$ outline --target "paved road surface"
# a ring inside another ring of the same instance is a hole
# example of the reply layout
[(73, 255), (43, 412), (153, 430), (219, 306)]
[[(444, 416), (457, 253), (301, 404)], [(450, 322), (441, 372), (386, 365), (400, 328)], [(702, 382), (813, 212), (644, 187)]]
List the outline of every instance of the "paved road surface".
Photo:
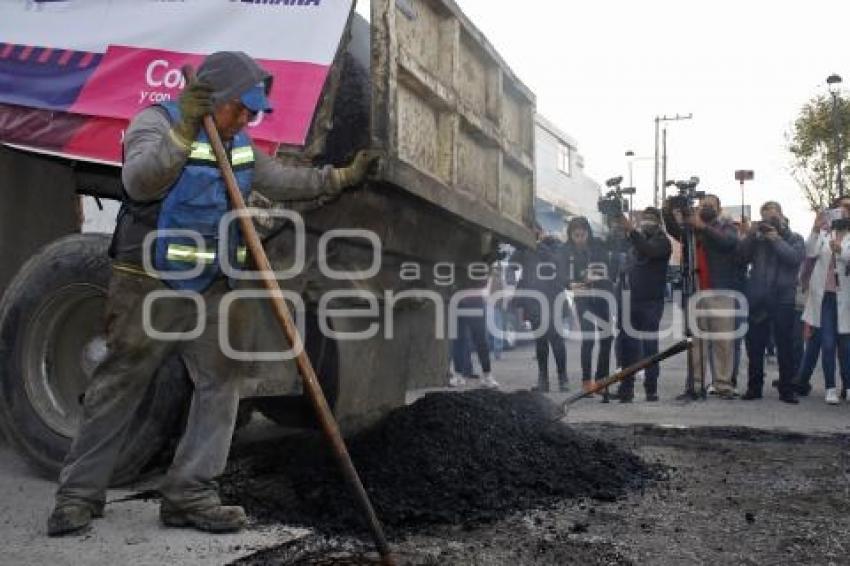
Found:
[[(0, 563), (20, 565), (49, 564), (53, 566), (86, 564), (112, 566), (175, 564), (189, 565), (222, 564), (261, 548), (277, 544), (306, 533), (287, 529), (251, 529), (240, 535), (212, 536), (186, 530), (163, 529), (157, 524), (157, 503), (141, 501), (115, 503), (108, 505), (106, 520), (98, 521), (90, 534), (58, 540), (45, 537), (45, 520), (52, 504), (54, 483), (38, 477), (12, 450), (0, 442), (0, 521), (2, 549)], [(814, 394), (795, 407), (778, 402), (775, 390), (766, 387), (766, 399), (754, 402), (710, 400), (683, 404), (673, 400), (683, 389), (685, 356), (681, 355), (663, 364), (659, 403), (649, 404), (643, 400), (642, 389), (638, 383), (636, 402), (630, 405), (602, 404), (596, 399), (581, 400), (569, 413), (569, 422), (657, 423), (672, 426), (733, 425), (772, 429), (785, 429), (811, 433), (850, 432), (850, 403), (832, 407), (824, 404), (822, 379), (816, 373)], [(527, 344), (503, 355), (494, 365), (495, 374), (506, 390), (528, 388), (536, 382), (536, 365), (532, 346)], [(568, 347), (569, 372), (572, 387), (579, 387), (578, 344), (570, 343)], [(237, 434), (243, 437), (269, 433), (270, 423), (257, 418), (248, 428)], [(111, 492), (110, 499), (117, 499), (149, 486), (139, 484), (128, 491)], [(776, 366), (769, 366), (768, 382), (775, 377)], [(427, 391), (410, 393), (411, 401)]]

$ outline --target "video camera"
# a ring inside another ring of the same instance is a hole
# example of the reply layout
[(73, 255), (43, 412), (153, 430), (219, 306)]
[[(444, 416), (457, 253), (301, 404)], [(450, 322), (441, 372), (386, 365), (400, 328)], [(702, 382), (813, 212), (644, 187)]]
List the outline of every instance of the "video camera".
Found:
[(845, 218), (844, 215), (845, 214), (842, 208), (834, 208), (826, 211), (827, 217), (830, 222), (830, 229), (833, 231), (846, 231), (850, 230), (850, 218)]
[(610, 190), (598, 200), (598, 211), (607, 217), (612, 218), (620, 217), (625, 212), (629, 210), (628, 202), (623, 195), (631, 195), (635, 193), (635, 187), (621, 188), (623, 177), (619, 176), (607, 180), (606, 185)]
[(694, 207), (696, 202), (706, 196), (705, 191), (697, 191), (696, 188), (700, 181), (699, 177), (694, 176), (686, 181), (668, 181), (664, 186), (676, 186), (680, 194), (668, 197), (667, 202), (667, 207), (672, 210), (680, 210), (685, 215), (689, 214)]

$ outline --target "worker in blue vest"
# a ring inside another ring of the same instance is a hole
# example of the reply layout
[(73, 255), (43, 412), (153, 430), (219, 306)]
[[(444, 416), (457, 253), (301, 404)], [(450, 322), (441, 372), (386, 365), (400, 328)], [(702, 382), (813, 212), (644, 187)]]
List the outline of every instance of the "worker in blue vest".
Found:
[[(167, 526), (188, 526), (211, 532), (238, 532), (247, 522), (242, 507), (221, 505), (214, 480), (224, 469), (235, 425), (239, 398), (239, 364), (223, 353), (219, 343), (219, 327), (227, 322), (233, 346), (237, 351), (250, 323), (244, 309), (229, 308), (227, 321), (219, 320), (219, 304), (233, 285), (225, 275), (223, 264), (237, 268), (244, 263), (245, 255), (237, 223), (221, 223), (230, 208), (225, 186), (201, 121), (211, 113), (228, 152), (240, 190), (245, 198), (253, 191), (277, 201), (326, 200), (363, 181), (377, 157), (371, 152), (361, 151), (347, 168), (291, 168), (255, 148), (245, 128), (259, 113), (272, 111), (267, 98), (273, 79), (249, 55), (239, 52), (218, 52), (207, 57), (198, 70), (197, 80), (187, 85), (178, 102), (147, 107), (133, 119), (125, 135), (122, 177), (126, 195), (119, 214), (110, 252), (113, 262), (106, 314), (108, 355), (95, 371), (84, 397), (83, 420), (60, 475), (55, 508), (48, 520), (48, 535), (55, 536), (78, 532), (103, 515), (106, 488), (135, 413), (159, 367), (170, 354), (179, 354), (195, 386), (186, 426), (171, 465), (159, 489), (162, 496), (160, 519)], [(172, 297), (151, 302), (153, 292), (191, 291), (200, 302)], [(181, 341), (167, 340), (159, 333), (197, 335)]]

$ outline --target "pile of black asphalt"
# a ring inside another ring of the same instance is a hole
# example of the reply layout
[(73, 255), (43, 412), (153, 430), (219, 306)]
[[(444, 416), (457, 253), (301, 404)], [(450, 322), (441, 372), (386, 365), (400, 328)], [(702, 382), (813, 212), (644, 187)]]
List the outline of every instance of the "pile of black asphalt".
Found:
[[(412, 404), (395, 410), (373, 427), (349, 439), (348, 446), (355, 465), (382, 522), (391, 534), (429, 525), (455, 524), (470, 525), (493, 522), (517, 511), (543, 506), (563, 499), (582, 498), (610, 501), (659, 477), (659, 469), (626, 450), (584, 434), (559, 421), (559, 407), (544, 396), (530, 392), (503, 393), (486, 389), (466, 392), (440, 392), (428, 394)], [(256, 522), (308, 526), (329, 534), (357, 534), (367, 532), (365, 523), (322, 438), (317, 435), (303, 435), (248, 445), (232, 456), (228, 470), (221, 480), (221, 490), (227, 503), (243, 505)]]

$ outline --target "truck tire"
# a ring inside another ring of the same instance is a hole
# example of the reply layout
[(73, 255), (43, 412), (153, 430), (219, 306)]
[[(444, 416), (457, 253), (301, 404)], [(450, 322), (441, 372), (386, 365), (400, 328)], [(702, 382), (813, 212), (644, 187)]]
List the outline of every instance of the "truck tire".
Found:
[[(334, 409), (339, 393), (339, 357), (336, 342), (332, 339), (327, 337), (320, 331), (316, 314), (308, 311), (305, 317), (304, 339), (305, 349), (311, 361), (329, 406)], [(305, 394), (299, 396), (263, 397), (253, 400), (254, 406), (263, 416), (284, 427), (307, 428), (316, 428), (318, 424), (313, 406)]]
[[(102, 234), (78, 234), (64, 237), (45, 246), (22, 267), (6, 290), (0, 303), (0, 428), (11, 443), (40, 469), (52, 477), (56, 477), (78, 426), (82, 400), (89, 377), (106, 352), (103, 330), (103, 314), (111, 268), (107, 252), (110, 237)], [(191, 383), (179, 358), (175, 356), (164, 363), (143, 400), (129, 430), (128, 439), (118, 459), (112, 483), (116, 485), (132, 481), (179, 430), (191, 395)]]

